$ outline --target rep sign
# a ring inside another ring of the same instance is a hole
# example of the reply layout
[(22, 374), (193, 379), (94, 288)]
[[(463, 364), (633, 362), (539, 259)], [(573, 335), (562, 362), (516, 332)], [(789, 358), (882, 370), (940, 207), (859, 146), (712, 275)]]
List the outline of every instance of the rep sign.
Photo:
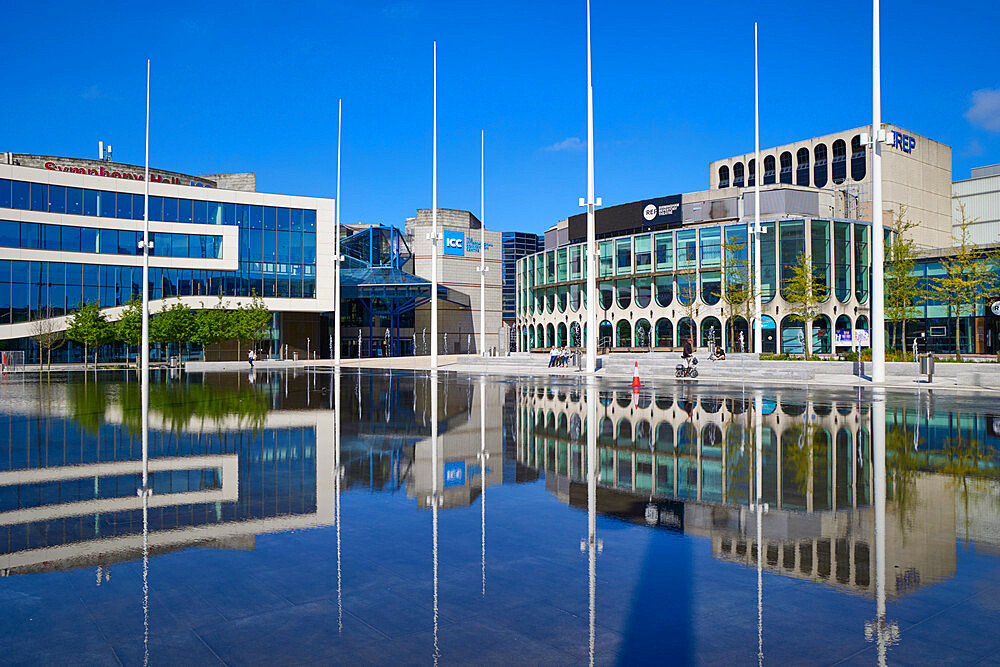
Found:
[(891, 146), (907, 153), (911, 153), (915, 147), (916, 143), (915, 138), (897, 131), (893, 130), (891, 131), (892, 137)]
[(464, 234), (459, 231), (444, 231), (444, 254), (449, 255), (453, 255), (464, 256)]

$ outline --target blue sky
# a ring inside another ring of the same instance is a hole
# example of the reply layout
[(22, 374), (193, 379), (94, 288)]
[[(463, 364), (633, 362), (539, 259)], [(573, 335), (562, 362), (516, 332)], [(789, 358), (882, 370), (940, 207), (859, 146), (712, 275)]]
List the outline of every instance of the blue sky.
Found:
[[(439, 206), (479, 211), (479, 130), (487, 131), (487, 225), (493, 229), (537, 231), (574, 212), (586, 186), (585, 19), (583, 0), (490, 3), (402, 0), (386, 2), (232, 3), (9, 3), (4, 12), (4, 101), (0, 108), (0, 150), (84, 157), (96, 156), (98, 139), (113, 143), (115, 160), (142, 164), (145, 58), (153, 59), (151, 164), (189, 174), (256, 170), (258, 190), (331, 197), (335, 192), (337, 98), (344, 98), (342, 221), (398, 224), (431, 201), (431, 42), (439, 40)], [(707, 188), (709, 161), (753, 149), (752, 21), (760, 21), (762, 147), (871, 123), (871, 2), (836, 2), (692, 3), (593, 0), (597, 194), (608, 204)], [(954, 178), (968, 178), (970, 167), (1000, 162), (999, 3), (960, 1), (940, 3), (882, 0), (883, 119), (953, 146)]]

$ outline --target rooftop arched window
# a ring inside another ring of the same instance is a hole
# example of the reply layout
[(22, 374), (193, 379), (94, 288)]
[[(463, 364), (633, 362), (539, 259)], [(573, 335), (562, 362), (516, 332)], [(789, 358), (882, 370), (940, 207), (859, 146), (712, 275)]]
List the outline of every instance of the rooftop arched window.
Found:
[(827, 163), (828, 159), (827, 146), (821, 143), (816, 146), (814, 150), (814, 183), (815, 187), (823, 188), (827, 183), (828, 177)]
[(796, 156), (796, 184), (800, 186), (810, 186), (809, 163), (809, 150), (803, 147), (798, 150)]
[(831, 180), (837, 185), (841, 184), (847, 179), (847, 150), (846, 141), (839, 139), (832, 144)]
[(744, 166), (742, 162), (738, 162), (733, 165), (733, 187), (744, 187), (745, 180), (744, 177)]
[(780, 175), (779, 179), (782, 184), (793, 184), (793, 169), (792, 156), (790, 152), (786, 151), (781, 153), (780, 158)]
[(755, 159), (751, 159), (748, 163), (748, 177), (747, 183), (748, 187), (752, 187), (756, 185), (756, 164)]
[(851, 156), (851, 178), (855, 181), (860, 181), (864, 179), (866, 175), (866, 147), (862, 143), (859, 135), (855, 135), (852, 139), (851, 144), (852, 149)]
[(723, 165), (719, 167), (718, 173), (719, 175), (719, 179), (718, 188), (728, 188), (730, 179), (730, 171), (728, 165)]
[(776, 182), (776, 164), (774, 156), (766, 156), (763, 163), (764, 169), (762, 184), (764, 185), (773, 184)]

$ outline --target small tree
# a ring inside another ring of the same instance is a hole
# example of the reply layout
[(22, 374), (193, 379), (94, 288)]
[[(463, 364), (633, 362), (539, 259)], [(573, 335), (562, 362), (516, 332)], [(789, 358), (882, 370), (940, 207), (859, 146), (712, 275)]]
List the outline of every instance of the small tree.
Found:
[(826, 286), (824, 282), (816, 277), (810, 255), (800, 253), (791, 269), (792, 277), (785, 283), (785, 300), (789, 305), (788, 309), (792, 321), (803, 321), (805, 333), (804, 348), (805, 358), (809, 359), (813, 320), (820, 314), (820, 304), (826, 297)]
[(218, 303), (212, 308), (200, 310), (195, 313), (194, 323), (191, 341), (204, 347), (234, 337), (233, 324), (235, 319), (233, 311), (228, 310), (227, 305), (219, 295)]
[(42, 361), (42, 351), (47, 354), (46, 364), (49, 371), (51, 364), (51, 352), (65, 344), (66, 340), (66, 332), (55, 324), (55, 314), (51, 308), (47, 307), (38, 311), (37, 319), (31, 323), (31, 334), (40, 349), (40, 365)]
[(114, 329), (115, 339), (123, 343), (126, 349), (126, 360), (129, 360), (129, 347), (138, 347), (141, 342), (142, 318), (142, 303), (140, 299), (133, 295), (129, 302), (124, 308), (118, 321), (114, 323)]
[(237, 311), (235, 324), (233, 328), (237, 338), (252, 345), (255, 350), (259, 342), (270, 329), (272, 321), (271, 314), (255, 291), (252, 294), (252, 302), (245, 306), (241, 305)]
[(178, 345), (191, 339), (194, 329), (194, 314), (190, 307), (178, 301), (166, 307), (150, 322), (150, 337), (153, 341), (166, 344), (168, 356), (170, 350), (169, 345), (172, 343)]
[(66, 337), (84, 345), (84, 365), (86, 369), (88, 350), (93, 347), (95, 354), (95, 368), (98, 362), (98, 347), (112, 339), (113, 332), (110, 324), (105, 318), (96, 299), (85, 303), (77, 310), (72, 313), (67, 321)]
[(974, 314), (976, 303), (983, 291), (993, 279), (989, 272), (991, 261), (971, 241), (969, 227), (976, 220), (967, 218), (964, 204), (959, 203), (960, 220), (957, 232), (953, 232), (954, 249), (951, 255), (941, 259), (944, 275), (932, 283), (931, 287), (936, 299), (948, 306), (949, 312), (955, 316), (955, 353), (957, 359), (961, 359), (960, 340), (960, 319), (963, 313)]
[(900, 346), (905, 354), (906, 344), (906, 319), (918, 316), (916, 305), (920, 296), (918, 277), (913, 271), (916, 260), (916, 253), (914, 242), (909, 233), (917, 224), (906, 217), (906, 208), (901, 204), (895, 218), (895, 232), (886, 253), (885, 270), (885, 311), (890, 323), (890, 343), (895, 340), (896, 327), (894, 323), (898, 321), (900, 325)]
[[(734, 341), (733, 332), (733, 321), (735, 317), (743, 317), (747, 323), (749, 332), (749, 325), (754, 315), (754, 291), (753, 278), (747, 254), (747, 243), (726, 241), (722, 245), (724, 261), (723, 290), (721, 296), (724, 314), (726, 318), (730, 341)], [(746, 341), (746, 348), (742, 352), (748, 352), (750, 341)]]

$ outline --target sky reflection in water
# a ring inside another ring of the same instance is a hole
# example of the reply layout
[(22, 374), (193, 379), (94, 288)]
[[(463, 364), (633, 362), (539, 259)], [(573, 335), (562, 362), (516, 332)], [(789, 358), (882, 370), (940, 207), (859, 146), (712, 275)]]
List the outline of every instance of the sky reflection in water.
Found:
[(439, 663), (498, 662), (860, 662), (1000, 659), (1000, 570), (999, 411), (989, 412), (990, 401), (953, 395), (824, 393), (799, 388), (738, 392), (705, 385), (642, 389), (469, 377), (329, 372), (159, 377), (151, 390), (150, 474), (153, 496), (141, 498), (139, 394), (134, 378), (36, 385), (8, 381), (0, 390), (0, 556), (1, 652), (9, 662), (140, 663), (290, 661)]

